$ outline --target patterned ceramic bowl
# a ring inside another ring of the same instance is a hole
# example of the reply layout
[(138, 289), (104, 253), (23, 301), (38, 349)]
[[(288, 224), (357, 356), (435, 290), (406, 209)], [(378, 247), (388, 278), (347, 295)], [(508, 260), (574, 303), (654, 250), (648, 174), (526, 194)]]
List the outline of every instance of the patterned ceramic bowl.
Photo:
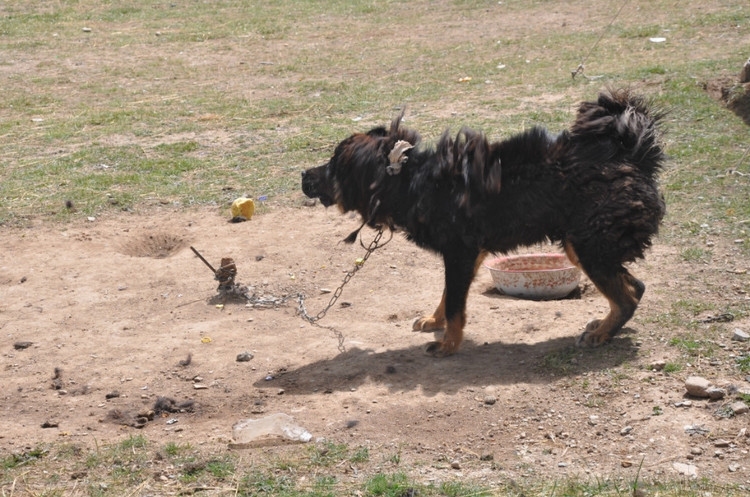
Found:
[(565, 297), (578, 287), (580, 276), (580, 270), (571, 264), (567, 257), (563, 254), (530, 254), (495, 258), (484, 264), (489, 270), (497, 289), (506, 295), (533, 300), (543, 300), (560, 299)]

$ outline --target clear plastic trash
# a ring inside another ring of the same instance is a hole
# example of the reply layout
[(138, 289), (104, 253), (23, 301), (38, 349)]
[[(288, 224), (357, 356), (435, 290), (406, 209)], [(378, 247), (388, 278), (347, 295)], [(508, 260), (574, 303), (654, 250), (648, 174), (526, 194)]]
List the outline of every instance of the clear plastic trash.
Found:
[(259, 419), (247, 419), (241, 420), (235, 423), (232, 428), (232, 437), (236, 443), (247, 443), (262, 439), (278, 437), (293, 441), (309, 442), (313, 437), (306, 429), (295, 422), (294, 418), (284, 413), (275, 413)]

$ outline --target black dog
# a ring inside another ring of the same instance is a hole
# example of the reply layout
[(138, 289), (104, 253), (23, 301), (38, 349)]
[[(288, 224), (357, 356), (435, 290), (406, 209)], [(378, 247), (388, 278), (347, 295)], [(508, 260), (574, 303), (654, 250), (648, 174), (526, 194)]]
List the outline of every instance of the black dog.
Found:
[(610, 313), (603, 319), (590, 322), (577, 342), (581, 345), (598, 346), (612, 338), (633, 315), (646, 287), (622, 265), (643, 257), (666, 211), (655, 179), (666, 158), (658, 142), (657, 127), (663, 116), (643, 99), (625, 90), (607, 90), (594, 102), (582, 102), (571, 129), (555, 136), (538, 126), (501, 142), (489, 143), (483, 134), (465, 128), (453, 139), (446, 131), (433, 149), (417, 147), (420, 138), (417, 132), (401, 127), (403, 112), (393, 120), (389, 130), (380, 127), (350, 136), (338, 145), (329, 163), (302, 172), (302, 190), (308, 197), (318, 198), (325, 207), (336, 204), (342, 212), (357, 211), (368, 226), (401, 230), (418, 245), (443, 255), (445, 270), (445, 286), (442, 299), (435, 312), (414, 322), (414, 330), (446, 329), (442, 341), (432, 343), (427, 351), (439, 356), (455, 353), (462, 341), (468, 290), (484, 257), (491, 252), (503, 253), (547, 240), (559, 242), (571, 261), (582, 269), (610, 303)]

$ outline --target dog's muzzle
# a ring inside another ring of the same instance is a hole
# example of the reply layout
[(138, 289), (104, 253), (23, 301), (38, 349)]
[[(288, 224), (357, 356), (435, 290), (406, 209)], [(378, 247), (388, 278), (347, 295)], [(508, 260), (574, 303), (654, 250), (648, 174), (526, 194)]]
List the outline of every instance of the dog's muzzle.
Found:
[(318, 198), (325, 207), (327, 207), (335, 203), (334, 199), (326, 182), (326, 165), (302, 171), (301, 176), (301, 184), (303, 193), (310, 198)]

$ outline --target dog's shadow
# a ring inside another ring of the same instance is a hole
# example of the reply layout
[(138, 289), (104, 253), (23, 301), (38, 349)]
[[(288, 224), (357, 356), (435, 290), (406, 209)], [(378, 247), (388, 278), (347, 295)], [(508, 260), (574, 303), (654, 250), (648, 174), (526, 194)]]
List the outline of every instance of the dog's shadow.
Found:
[[(638, 352), (630, 335), (633, 329), (625, 328), (611, 343), (596, 349), (576, 348), (575, 337), (556, 338), (533, 344), (496, 342), (480, 344), (465, 340), (459, 353), (449, 357), (437, 358), (427, 355), (424, 346), (388, 350), (379, 352), (351, 347), (337, 356), (279, 372), (273, 383), (291, 394), (312, 394), (351, 390), (369, 382), (380, 384), (391, 392), (404, 392), (421, 390), (424, 395), (431, 396), (441, 393), (454, 393), (465, 387), (526, 383), (553, 383), (561, 378), (577, 376), (588, 372), (608, 369), (633, 360)], [(269, 381), (261, 380), (254, 385), (259, 388), (269, 388)]]

